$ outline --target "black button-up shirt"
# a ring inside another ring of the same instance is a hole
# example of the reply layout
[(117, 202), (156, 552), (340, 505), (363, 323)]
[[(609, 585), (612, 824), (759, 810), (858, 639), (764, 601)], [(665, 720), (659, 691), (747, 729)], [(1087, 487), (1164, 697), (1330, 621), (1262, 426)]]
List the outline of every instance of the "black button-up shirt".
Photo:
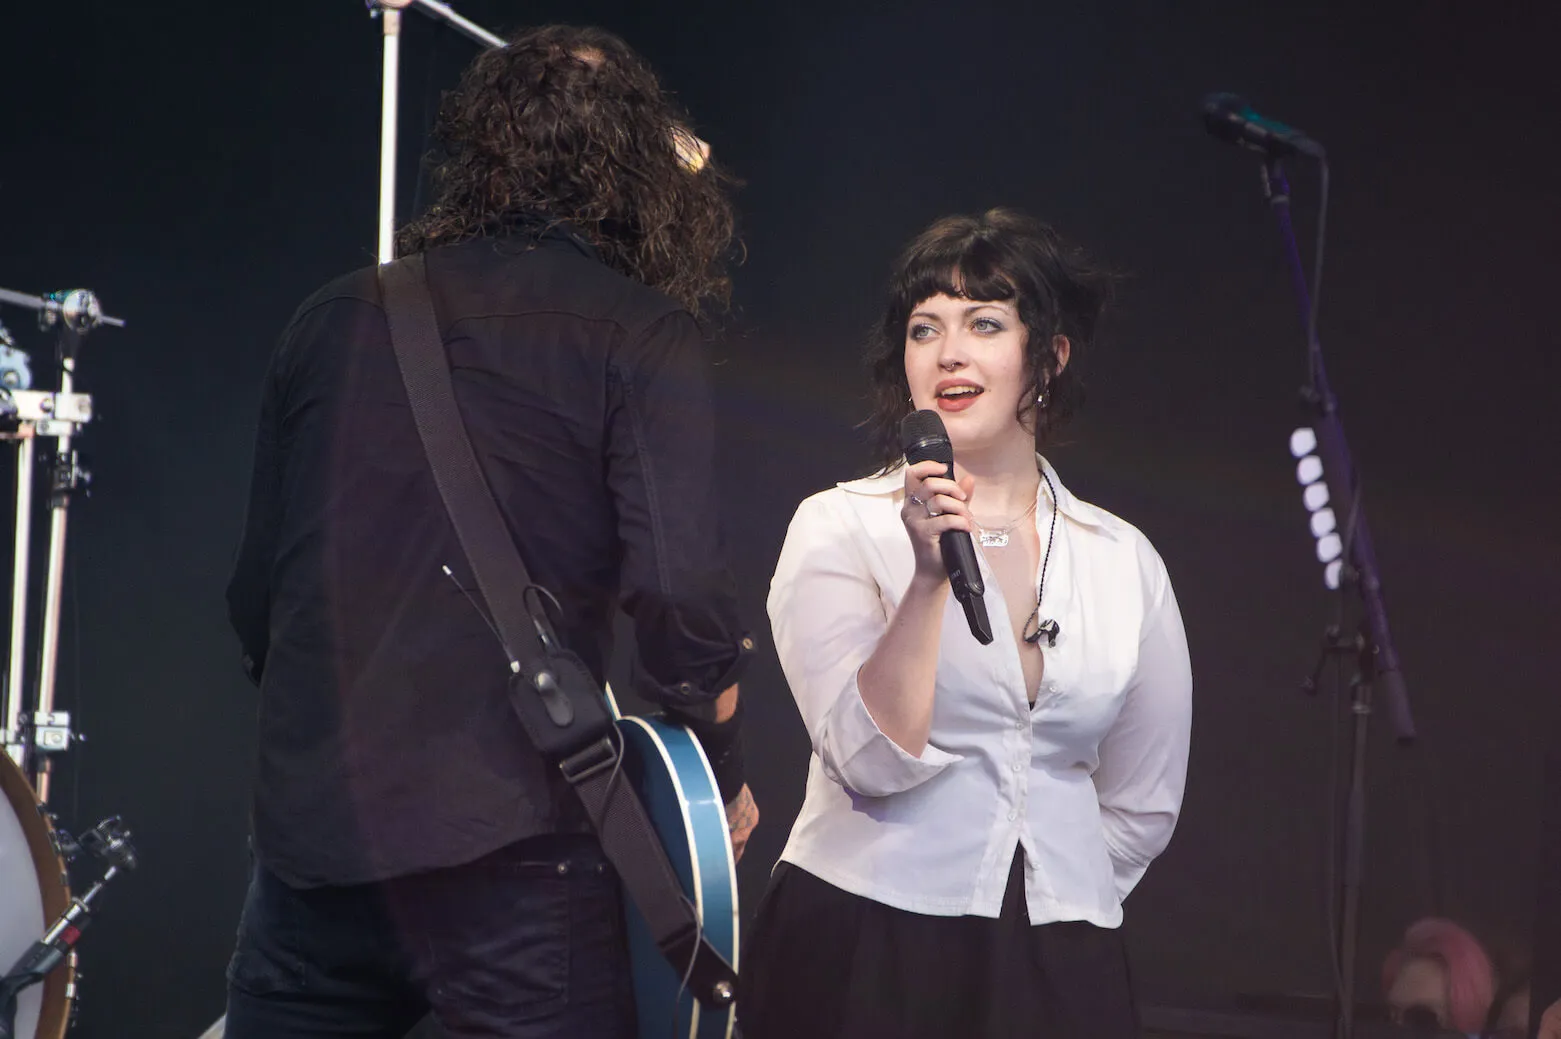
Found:
[[(523, 837), (581, 825), (572, 793), (530, 746), (506, 698), (506, 657), (476, 600), (476, 586), (425, 460), (389, 340), (373, 267), (338, 278), (304, 302), (282, 336), (264, 386), (248, 517), (228, 597), (232, 622), (260, 687), (259, 760), (254, 805), (255, 850), (266, 867), (295, 886), (356, 883), (466, 862)], [(557, 633), (600, 679), (610, 653), (612, 617), (620, 604), (635, 621), (637, 691), (670, 707), (710, 699), (735, 680), (745, 652), (733, 585), (720, 545), (712, 487), (713, 425), (704, 346), (693, 318), (667, 297), (606, 267), (583, 241), (558, 231), (472, 241), (428, 253), (428, 275), (460, 409), (477, 456), (534, 581), (557, 596)]]

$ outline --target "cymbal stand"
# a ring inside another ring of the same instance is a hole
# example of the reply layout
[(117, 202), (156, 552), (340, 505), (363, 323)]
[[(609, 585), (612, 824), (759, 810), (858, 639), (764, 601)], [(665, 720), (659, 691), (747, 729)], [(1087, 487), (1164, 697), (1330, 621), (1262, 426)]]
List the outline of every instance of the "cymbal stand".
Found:
[[(91, 291), (76, 289), (37, 297), (0, 288), (0, 302), (37, 310), (41, 329), (55, 332), (59, 375), (57, 390), (33, 390), (26, 358), (7, 343), (0, 343), (0, 439), (12, 441), (17, 449), (15, 534), (9, 652), (7, 656), (0, 735), (7, 753), (29, 778), (41, 804), (48, 804), (53, 755), (68, 750), (74, 739), (69, 712), (55, 710), (55, 690), (68, 511), (74, 493), (90, 484), (90, 475), (79, 466), (72, 440), (77, 432), (92, 416), (91, 396), (74, 392), (76, 356), (85, 336), (100, 325), (124, 327), (124, 321), (103, 315), (98, 299)], [(55, 440), (50, 472), (50, 525), (35, 689), (29, 703), (25, 687), (33, 499), (32, 491), (36, 444), (41, 437)]]

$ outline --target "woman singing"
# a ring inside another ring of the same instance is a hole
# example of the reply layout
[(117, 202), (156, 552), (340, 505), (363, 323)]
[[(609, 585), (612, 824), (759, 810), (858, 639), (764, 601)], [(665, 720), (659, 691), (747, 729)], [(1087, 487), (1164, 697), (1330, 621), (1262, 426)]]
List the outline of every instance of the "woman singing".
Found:
[[(1038, 450), (1072, 412), (1079, 391), (1069, 363), (1090, 346), (1104, 299), (1104, 279), (1048, 227), (1010, 210), (933, 223), (902, 254), (869, 359), (876, 407), (870, 421), (883, 466), (878, 475), (837, 485), (802, 502), (791, 524), (767, 600), (778, 654), (813, 744), (806, 798), (754, 924), (743, 966), (742, 1023), (747, 1039), (854, 1037), (1130, 1037), (1139, 1031), (1119, 926), (1123, 901), (1170, 839), (1182, 800), (1190, 730), (1191, 680), (1185, 634), (1165, 566), (1144, 535), (1128, 523), (1073, 496)], [(976, 543), (995, 640), (979, 644), (951, 592), (938, 544), (944, 531), (966, 531)], [(934, 409), (946, 426), (957, 464), (951, 481), (938, 461), (906, 466), (898, 439), (901, 419), (914, 409)]]

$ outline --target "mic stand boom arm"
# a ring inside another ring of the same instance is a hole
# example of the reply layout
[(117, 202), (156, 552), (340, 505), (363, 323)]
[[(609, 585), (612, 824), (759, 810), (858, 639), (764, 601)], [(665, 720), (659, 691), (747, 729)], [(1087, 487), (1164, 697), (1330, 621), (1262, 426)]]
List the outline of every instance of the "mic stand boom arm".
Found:
[(1333, 508), (1345, 526), (1347, 573), (1359, 590), (1375, 661), (1375, 670), (1386, 694), (1388, 710), (1397, 739), (1405, 744), (1415, 741), (1415, 731), (1406, 687), (1388, 623), (1372, 536), (1360, 501), (1354, 465), (1338, 410), (1338, 404), (1327, 378), (1320, 342), (1310, 321), (1311, 300), (1291, 221), (1289, 185), (1277, 158), (1266, 158), (1263, 169), (1265, 194), (1278, 221), (1302, 322), (1309, 337), (1307, 346), (1312, 383), (1301, 392), (1313, 415), (1317, 447)]

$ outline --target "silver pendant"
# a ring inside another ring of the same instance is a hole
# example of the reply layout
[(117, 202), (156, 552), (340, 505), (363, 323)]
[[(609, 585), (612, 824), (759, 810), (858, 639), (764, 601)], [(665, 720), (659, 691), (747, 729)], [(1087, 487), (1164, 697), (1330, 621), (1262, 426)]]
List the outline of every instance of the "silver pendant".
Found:
[(1008, 530), (989, 531), (982, 528), (979, 532), (979, 543), (984, 548), (997, 548), (1006, 547), (1009, 543), (1009, 534)]

